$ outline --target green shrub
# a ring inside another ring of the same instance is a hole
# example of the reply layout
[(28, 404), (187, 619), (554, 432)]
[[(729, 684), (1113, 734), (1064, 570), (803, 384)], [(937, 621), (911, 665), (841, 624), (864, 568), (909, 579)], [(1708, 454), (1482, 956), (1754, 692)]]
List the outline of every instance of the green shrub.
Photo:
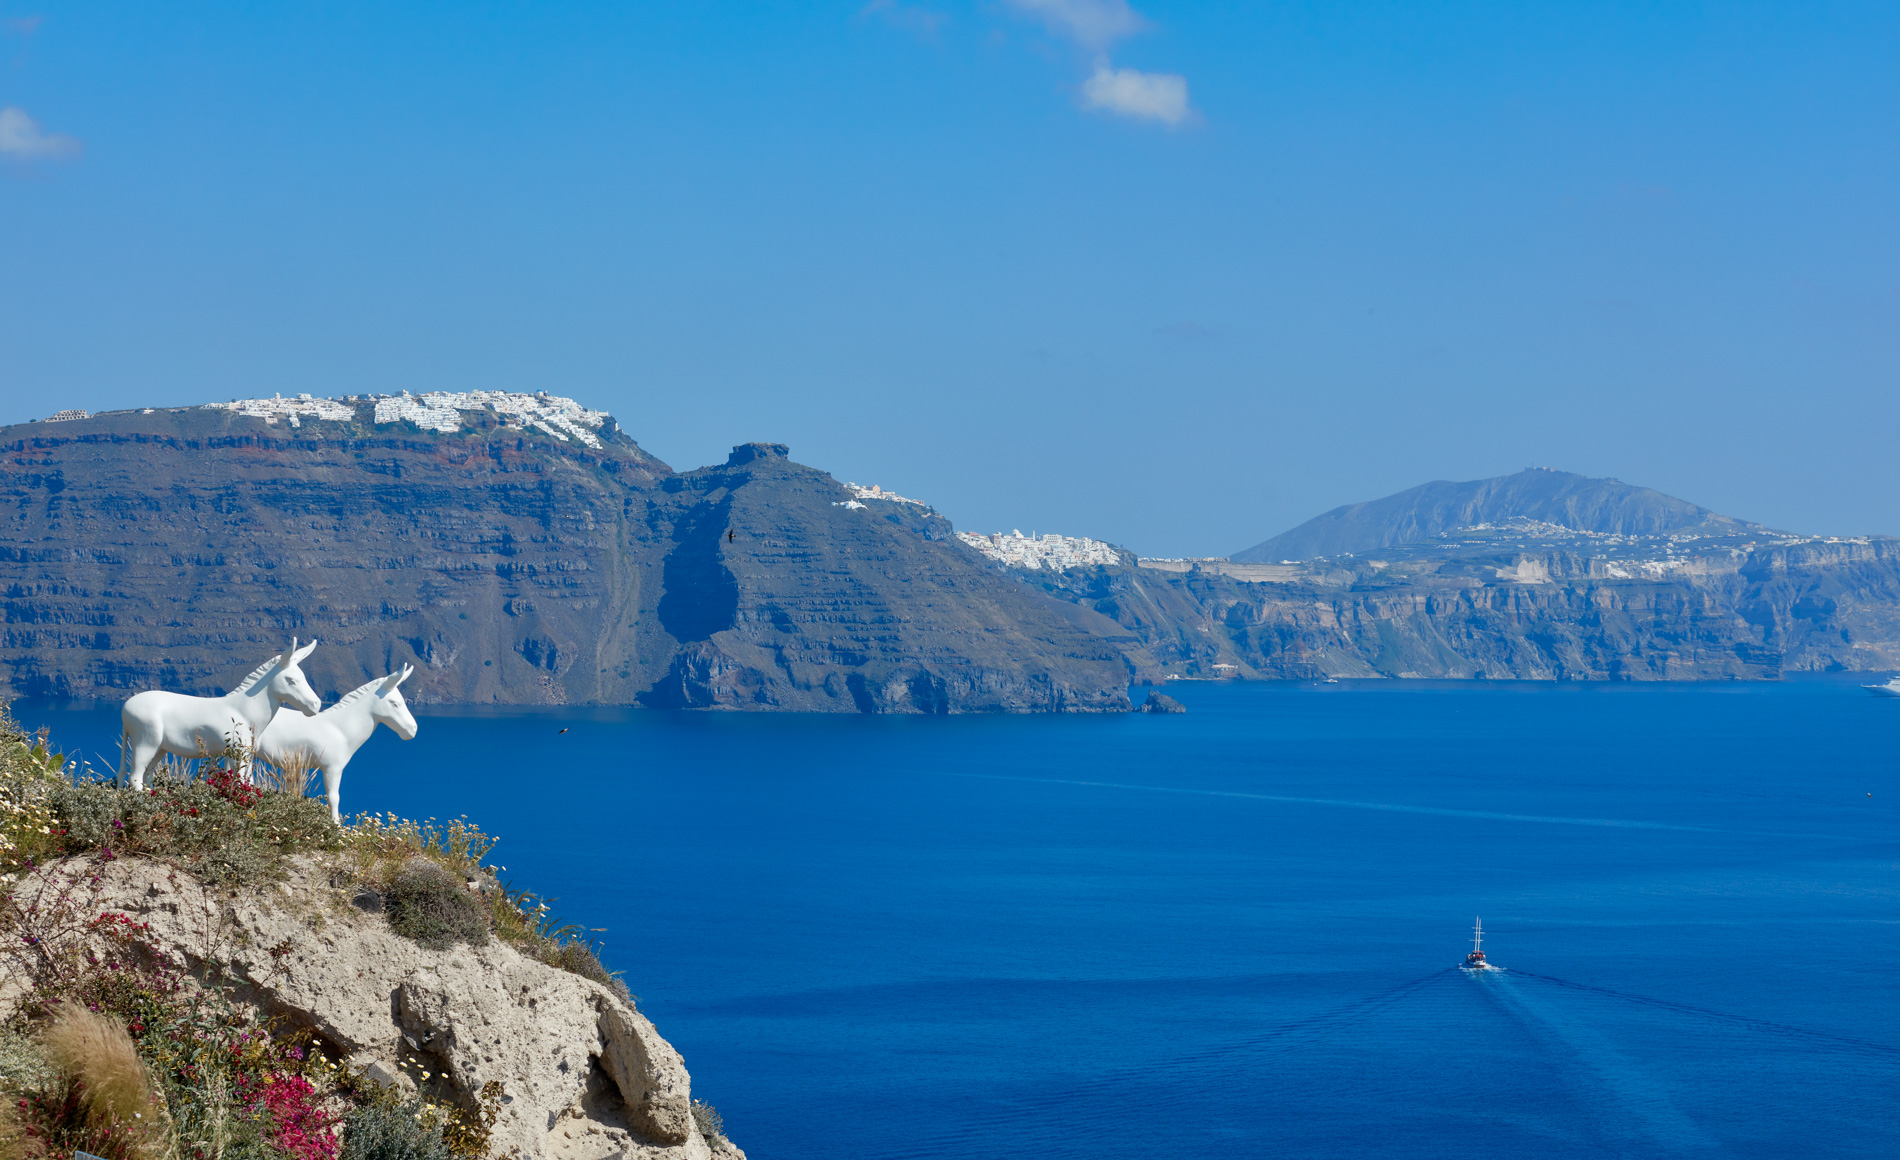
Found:
[(434, 1117), (426, 1116), (420, 1102), (412, 1101), (408, 1103), (374, 1103), (354, 1108), (345, 1120), (340, 1160), (454, 1160)]
[(619, 974), (609, 971), (601, 962), (593, 947), (583, 941), (576, 939), (571, 941), (552, 940), (530, 949), (539, 960), (546, 964), (601, 984), (630, 1004), (637, 1001)]
[(433, 861), (418, 856), (408, 861), (390, 884), (385, 901), (390, 928), (431, 950), (444, 950), (459, 940), (477, 946), (487, 943), (490, 931), (486, 909), (478, 894)]
[(37, 1042), (30, 1035), (0, 1027), (0, 1092), (18, 1092), (38, 1089), (51, 1083), (55, 1075), (53, 1065)]
[(690, 1106), (693, 1117), (703, 1137), (710, 1141), (724, 1139), (724, 1125), (723, 1118), (711, 1104), (694, 1098)]
[(203, 779), (190, 782), (160, 781), (142, 792), (97, 781), (57, 787), (53, 792), (53, 806), (63, 830), (67, 851), (97, 850), (151, 855), (170, 861), (206, 879), (226, 884), (266, 881), (282, 877), (281, 861), (286, 855), (337, 847), (341, 836), (323, 801), (264, 793), (227, 781)]

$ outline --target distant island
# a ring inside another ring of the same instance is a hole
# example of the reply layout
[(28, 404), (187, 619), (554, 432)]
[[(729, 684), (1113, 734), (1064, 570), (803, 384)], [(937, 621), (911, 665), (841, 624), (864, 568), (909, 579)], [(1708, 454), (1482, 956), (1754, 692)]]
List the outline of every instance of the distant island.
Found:
[(606, 413), (554, 395), (483, 391), (323, 399), (304, 396), (54, 417), (0, 429), (0, 488), (15, 514), (0, 537), (7, 633), (0, 641), (0, 694), (109, 699), (149, 686), (218, 693), (262, 646), (294, 633), (326, 642), (309, 669), (327, 697), (411, 662), (416, 703), (564, 704), (886, 713), (1129, 711), (1128, 687), (1183, 678), (1307, 679), (1338, 677), (1624, 680), (1772, 679), (1793, 671), (1900, 669), (1900, 540), (1810, 537), (1770, 530), (1640, 486), (1541, 469), (1488, 480), (1434, 483), (1332, 511), (1224, 560), (1155, 560), (1087, 536), (959, 531), (926, 503), (796, 464), (784, 444), (741, 443), (724, 465), (679, 472), (649, 454)]
[(1382, 499), (1338, 508), (1227, 559), (1147, 560), (1107, 582), (1047, 584), (1137, 632), (1159, 664), (1190, 675), (1257, 678), (1374, 677), (1478, 679), (1649, 680), (1774, 679), (1791, 672), (1900, 669), (1900, 540), (1887, 537), (1819, 537), (1780, 532), (1622, 481), (1539, 468), (1480, 481), (1428, 483)]

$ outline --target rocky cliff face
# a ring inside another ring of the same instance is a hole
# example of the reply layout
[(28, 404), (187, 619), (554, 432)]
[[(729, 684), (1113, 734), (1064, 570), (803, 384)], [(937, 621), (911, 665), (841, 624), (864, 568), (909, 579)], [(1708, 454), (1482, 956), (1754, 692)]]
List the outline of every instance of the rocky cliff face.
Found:
[(453, 399), (316, 401), (295, 424), (230, 409), (169, 409), (0, 428), (1, 693), (113, 698), (147, 687), (218, 693), (294, 634), (324, 642), (304, 667), (328, 697), (408, 661), (420, 670), (408, 687), (417, 702), (588, 703), (887, 712), (1126, 710), (1126, 679), (1146, 661), (1138, 642), (1112, 620), (1021, 585), (954, 540), (945, 521), (916, 504), (856, 499), (826, 473), (792, 463), (777, 445), (746, 445), (723, 467), (676, 474), (606, 420), (594, 433), (465, 396)]
[[(724, 465), (679, 473), (645, 453), (603, 414), (532, 396), (424, 396), (414, 400), (268, 401), (261, 414), (195, 407), (0, 428), (0, 693), (115, 698), (148, 686), (217, 693), (294, 634), (324, 642), (304, 667), (328, 698), (410, 661), (415, 701), (916, 713), (1127, 710), (1126, 683), (1165, 675), (1687, 679), (1768, 678), (1787, 671), (1900, 668), (1900, 541), (1805, 539), (1771, 532), (1643, 488), (1551, 471), (1424, 488), (1326, 515), (1302, 532), (1313, 543), (1387, 546), (1286, 569), (1285, 583), (1114, 565), (1057, 572), (1005, 569), (956, 539), (949, 523), (922, 505), (855, 492), (772, 444), (745, 444)], [(1270, 541), (1253, 554), (1293, 552), (1292, 542)]]
[[(415, 1092), (419, 1075), (427, 1075), (421, 1094), (436, 1102), (469, 1103), (491, 1079), (507, 1092), (491, 1140), (490, 1154), (553, 1160), (743, 1160), (744, 1153), (721, 1136), (708, 1141), (693, 1117), (689, 1075), (680, 1056), (633, 1006), (596, 983), (542, 964), (497, 941), (433, 953), (392, 932), (382, 918), (355, 906), (314, 857), (290, 858), (285, 881), (226, 893), (160, 862), (131, 856), (108, 862), (84, 857), (50, 867), (33, 880), (39, 891), (92, 913), (121, 914), (150, 927), (145, 936), (167, 965), (194, 979), (233, 979), (235, 999), (311, 1032), (326, 1056), (347, 1059), (380, 1082)], [(0, 986), (0, 1015), (9, 1007), (9, 986)], [(40, 900), (30, 889), (24, 907)]]
[[(1791, 671), (1872, 670), (1900, 667), (1900, 540), (1804, 537), (1776, 532), (1646, 488), (1536, 468), (1491, 480), (1429, 483), (1373, 502), (1338, 508), (1224, 562), (1184, 572), (1121, 568), (1045, 581), (1045, 587), (1114, 618), (1140, 638), (1160, 665), (1193, 676), (1686, 680), (1774, 678)], [(1246, 561), (1299, 561), (1266, 568)]]
[(1610, 680), (1774, 679), (1787, 672), (1900, 669), (1900, 540), (1777, 543), (1736, 555), (1679, 561), (1680, 566), (1649, 575), (1625, 561), (1576, 553), (1507, 554), (1483, 559), (1430, 557), (1329, 566), (1295, 583), (1249, 583), (1222, 575), (1123, 567), (1045, 578), (1046, 588), (1115, 619), (1143, 642), (1159, 665), (1181, 675), (1264, 678), (1371, 677)]
[(871, 500), (855, 507), (842, 504), (832, 478), (784, 459), (782, 448), (752, 445), (738, 449), (729, 464), (669, 478), (648, 512), (649, 526), (671, 546), (662, 558), (653, 627), (677, 644), (665, 675), (641, 696), (645, 703), (669, 707), (728, 706), (940, 713), (972, 708), (1008, 711), (1126, 710), (1125, 685), (1143, 651), (1134, 637), (1103, 615), (1044, 595), (994, 567), (956, 539), (948, 521), (914, 504)]

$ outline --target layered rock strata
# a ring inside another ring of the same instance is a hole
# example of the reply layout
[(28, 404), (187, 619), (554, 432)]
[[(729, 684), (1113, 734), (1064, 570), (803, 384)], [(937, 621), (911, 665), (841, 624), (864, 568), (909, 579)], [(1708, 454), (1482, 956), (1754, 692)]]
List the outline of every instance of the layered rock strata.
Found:
[(1042, 578), (1046, 589), (1114, 619), (1143, 642), (1158, 665), (1182, 676), (1268, 679), (1371, 678), (1622, 680), (1774, 679), (1791, 672), (1870, 671), (1900, 669), (1900, 540), (1773, 543), (1742, 553), (1706, 558), (1653, 575), (1581, 554), (1334, 562), (1297, 582), (1254, 583), (1211, 572), (1122, 568)]
[(1138, 641), (1113, 621), (1020, 584), (956, 541), (947, 522), (916, 502), (877, 498), (789, 460), (782, 445), (746, 444), (723, 466), (676, 474), (596, 411), (571, 431), (473, 395), (416, 397), (451, 419), (375, 421), (380, 402), (269, 400), (253, 406), (122, 412), (0, 429), (0, 693), (115, 699), (143, 687), (216, 694), (295, 634), (324, 642), (304, 667), (328, 698), (410, 661), (419, 670), (405, 690), (419, 703), (609, 704), (863, 712), (1125, 711), (1127, 679), (1147, 662)]

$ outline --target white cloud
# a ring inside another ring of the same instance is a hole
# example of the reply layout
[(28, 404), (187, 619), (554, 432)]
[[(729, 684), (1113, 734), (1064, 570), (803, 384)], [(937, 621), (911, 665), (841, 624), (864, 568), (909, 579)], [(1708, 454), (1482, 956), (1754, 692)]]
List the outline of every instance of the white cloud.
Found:
[(1193, 117), (1185, 77), (1173, 74), (1147, 73), (1132, 69), (1116, 69), (1104, 60), (1097, 62), (1094, 74), (1081, 86), (1084, 107), (1138, 119), (1155, 120), (1171, 126), (1178, 126)]
[(26, 161), (67, 158), (77, 155), (83, 148), (77, 139), (61, 134), (45, 132), (25, 111), (15, 106), (0, 108), (0, 159)]
[(1148, 22), (1124, 0), (1007, 0), (1009, 5), (1025, 15), (1038, 18), (1056, 33), (1069, 37), (1092, 51), (1104, 50), (1116, 41), (1146, 30)]

